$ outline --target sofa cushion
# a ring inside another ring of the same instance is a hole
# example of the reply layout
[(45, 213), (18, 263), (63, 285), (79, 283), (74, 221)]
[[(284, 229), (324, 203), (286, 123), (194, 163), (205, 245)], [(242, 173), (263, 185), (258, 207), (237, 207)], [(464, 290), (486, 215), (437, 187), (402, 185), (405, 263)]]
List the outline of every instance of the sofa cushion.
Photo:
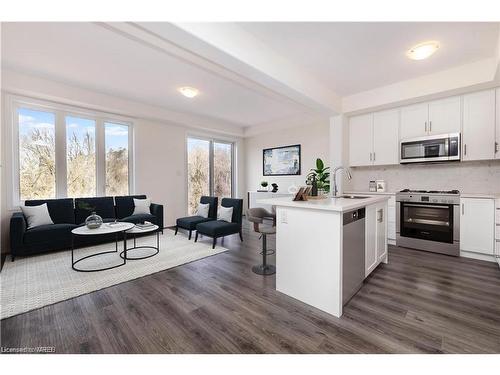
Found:
[(156, 217), (154, 215), (150, 214), (136, 214), (138, 215), (133, 215), (119, 219), (122, 221), (133, 223), (136, 224), (141, 223), (145, 222), (143, 221), (155, 222)]
[(197, 225), (196, 229), (199, 233), (207, 235), (211, 237), (219, 237), (232, 234), (238, 233), (241, 227), (238, 223), (230, 223), (223, 221), (217, 220), (213, 220), (215, 221), (204, 222)]
[(74, 224), (49, 224), (39, 226), (26, 230), (24, 237), (24, 243), (29, 244), (59, 242), (65, 242), (71, 240), (71, 230), (78, 226)]
[(176, 222), (176, 225), (181, 228), (189, 230), (195, 230), (197, 225), (198, 224), (203, 223), (209, 221), (213, 221), (213, 219), (209, 218), (205, 218), (201, 216), (192, 216), (188, 217), (178, 218)]
[(216, 219), (217, 219), (218, 199), (218, 197), (206, 196), (202, 196), (200, 199), (200, 203), (205, 204), (210, 204), (209, 215), (208, 213), (209, 218)]
[(146, 195), (133, 195), (129, 196), (115, 196), (116, 212), (117, 219), (121, 219), (127, 217), (132, 216), (134, 211), (135, 207), (133, 199), (146, 199)]
[(56, 199), (34, 200), (25, 200), (25, 206), (37, 206), (46, 203), (50, 216), (52, 220), (55, 224), (64, 224), (66, 223), (75, 224), (75, 216), (73, 198), (65, 198), (63, 199)]
[(97, 215), (101, 216), (104, 219), (115, 218), (115, 210), (113, 197), (97, 197), (93, 198), (75, 198), (75, 216), (76, 224), (80, 224), (85, 222), (85, 220), (91, 213), (95, 211)]
[(241, 199), (229, 198), (223, 198), (221, 201), (221, 206), (226, 207), (233, 207), (232, 219), (232, 223), (237, 223), (241, 226), (242, 222), (243, 204), (243, 200)]

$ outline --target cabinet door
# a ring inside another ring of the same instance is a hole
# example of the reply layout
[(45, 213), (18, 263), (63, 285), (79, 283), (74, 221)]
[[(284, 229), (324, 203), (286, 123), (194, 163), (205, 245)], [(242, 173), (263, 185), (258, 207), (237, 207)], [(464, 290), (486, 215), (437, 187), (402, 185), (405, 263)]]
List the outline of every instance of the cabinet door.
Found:
[(461, 198), (460, 246), (460, 250), (493, 255), (494, 243), (495, 217), (495, 205), (493, 199)]
[(373, 119), (373, 165), (380, 165), (399, 164), (399, 110), (376, 112)]
[(452, 97), (444, 99), (429, 102), (429, 119), (428, 128), (429, 134), (436, 135), (450, 133), (459, 133), (461, 128), (461, 97)]
[(383, 260), (387, 253), (387, 205), (385, 203), (377, 205), (376, 220), (377, 218), (376, 225), (376, 232), (377, 240), (376, 238), (377, 247), (376, 251), (377, 257), (377, 263)]
[(495, 151), (496, 151), (495, 155), (497, 159), (500, 159), (500, 88), (497, 88), (496, 91), (496, 138)]
[(401, 128), (400, 139), (404, 139), (418, 137), (427, 135), (428, 115), (428, 103), (421, 103), (419, 104), (410, 106), (402, 107), (401, 110)]
[(366, 115), (356, 116), (350, 118), (349, 123), (349, 146), (350, 166), (359, 166), (372, 165), (373, 143), (373, 137), (372, 133), (373, 123), (373, 114)]
[(463, 97), (463, 137), (462, 160), (481, 160), (494, 159), (495, 155), (495, 90), (488, 90), (465, 95)]
[(376, 205), (366, 206), (365, 219), (365, 277), (369, 275), (374, 268), (376, 267), (377, 263), (377, 207)]

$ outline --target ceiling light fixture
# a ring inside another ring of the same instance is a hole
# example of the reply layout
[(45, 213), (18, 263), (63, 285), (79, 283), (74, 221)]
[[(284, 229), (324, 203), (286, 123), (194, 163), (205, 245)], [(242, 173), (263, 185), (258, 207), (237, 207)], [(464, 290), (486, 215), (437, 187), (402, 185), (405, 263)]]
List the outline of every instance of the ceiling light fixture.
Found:
[(199, 93), (199, 90), (195, 88), (186, 86), (178, 89), (179, 92), (183, 95), (188, 98), (192, 98), (196, 97)]
[(421, 60), (425, 59), (429, 57), (437, 51), (440, 47), (439, 42), (435, 41), (428, 41), (416, 45), (407, 51), (406, 55), (411, 59), (416, 60)]

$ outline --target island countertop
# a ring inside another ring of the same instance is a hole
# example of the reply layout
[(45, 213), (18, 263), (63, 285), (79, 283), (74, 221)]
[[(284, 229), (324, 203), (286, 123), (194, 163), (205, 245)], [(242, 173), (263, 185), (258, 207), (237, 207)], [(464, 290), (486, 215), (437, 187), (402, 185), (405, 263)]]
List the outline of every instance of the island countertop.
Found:
[(338, 198), (314, 199), (306, 201), (293, 201), (292, 197), (269, 198), (265, 199), (258, 199), (256, 202), (260, 204), (264, 204), (287, 207), (302, 208), (331, 211), (342, 212), (367, 206), (372, 204), (389, 200), (390, 196), (386, 195), (372, 195), (367, 198), (361, 199)]

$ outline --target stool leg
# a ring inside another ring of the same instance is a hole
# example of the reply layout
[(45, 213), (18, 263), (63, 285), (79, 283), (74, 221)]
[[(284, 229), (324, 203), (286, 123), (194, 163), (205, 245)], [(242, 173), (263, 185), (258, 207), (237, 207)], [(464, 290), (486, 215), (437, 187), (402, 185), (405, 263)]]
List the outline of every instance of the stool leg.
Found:
[(263, 264), (252, 267), (252, 271), (257, 274), (262, 275), (270, 275), (275, 274), (276, 270), (276, 267), (272, 265), (268, 265), (267, 262), (267, 235), (263, 233), (262, 234), (262, 263)]

